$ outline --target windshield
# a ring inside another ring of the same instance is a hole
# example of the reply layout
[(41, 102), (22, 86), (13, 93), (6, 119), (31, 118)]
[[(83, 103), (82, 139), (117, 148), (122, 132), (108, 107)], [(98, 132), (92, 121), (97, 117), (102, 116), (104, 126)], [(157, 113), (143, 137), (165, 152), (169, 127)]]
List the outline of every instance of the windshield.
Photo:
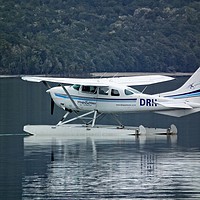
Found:
[(80, 86), (81, 85), (75, 84), (71, 87), (74, 87), (72, 88), (78, 91), (79, 91)]
[(129, 87), (127, 88), (126, 88), (124, 92), (125, 92), (126, 95), (129, 95), (141, 93), (137, 90)]

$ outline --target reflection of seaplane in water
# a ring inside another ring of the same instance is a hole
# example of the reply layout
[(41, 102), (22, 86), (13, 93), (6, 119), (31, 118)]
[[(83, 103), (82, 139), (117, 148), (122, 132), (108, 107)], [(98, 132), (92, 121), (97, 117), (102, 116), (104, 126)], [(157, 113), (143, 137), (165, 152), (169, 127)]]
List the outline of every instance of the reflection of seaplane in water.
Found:
[[(143, 85), (147, 86), (148, 85), (172, 80), (173, 78), (167, 76), (159, 75), (138, 76), (132, 77), (97, 78), (86, 79), (76, 78), (63, 78), (41, 77), (37, 77), (25, 76), (21, 78), (24, 80), (34, 82), (42, 82), (50, 88), (46, 91), (51, 94), (51, 113), (53, 113), (54, 103), (59, 107), (65, 110), (66, 112), (61, 121), (58, 122), (57, 126), (62, 126), (78, 119), (83, 119), (89, 115), (93, 115), (90, 121), (85, 122), (89, 127), (94, 127), (97, 119), (104, 114), (108, 113), (112, 113), (117, 122), (123, 127), (123, 126), (117, 118), (115, 114), (120, 113), (142, 112), (149, 111), (156, 113), (177, 117), (180, 117), (200, 111), (200, 67), (189, 79), (183, 86), (176, 90), (168, 92), (152, 95), (137, 91), (129, 86)], [(60, 86), (51, 88), (47, 82), (59, 83)], [(72, 112), (76, 113), (76, 117), (66, 120), (68, 116)], [(81, 112), (85, 112), (84, 114), (78, 115)], [(69, 86), (64, 86), (65, 83)]]

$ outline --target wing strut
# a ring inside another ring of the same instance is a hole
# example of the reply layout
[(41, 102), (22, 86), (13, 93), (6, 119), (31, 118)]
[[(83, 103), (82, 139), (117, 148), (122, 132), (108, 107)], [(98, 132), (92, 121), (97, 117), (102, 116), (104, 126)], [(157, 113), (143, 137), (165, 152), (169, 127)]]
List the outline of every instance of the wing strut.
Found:
[(71, 112), (68, 111), (58, 123), (57, 126), (62, 125), (62, 124), (66, 118), (69, 114)]
[(94, 127), (97, 116), (97, 109), (96, 111), (95, 109), (94, 114), (91, 127)]
[(75, 102), (72, 98), (68, 91), (67, 90), (64, 86), (63, 84), (60, 84), (64, 91), (68, 96), (71, 101), (77, 110), (80, 110), (76, 103)]

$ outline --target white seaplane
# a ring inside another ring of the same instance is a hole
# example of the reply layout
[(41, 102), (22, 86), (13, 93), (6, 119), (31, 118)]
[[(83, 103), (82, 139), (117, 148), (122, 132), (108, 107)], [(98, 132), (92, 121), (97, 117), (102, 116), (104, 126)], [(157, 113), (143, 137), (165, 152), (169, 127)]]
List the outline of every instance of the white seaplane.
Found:
[[(49, 87), (47, 91), (51, 97), (51, 113), (53, 113), (54, 103), (62, 109), (66, 111), (66, 113), (56, 126), (62, 126), (78, 119), (84, 120), (88, 115), (92, 115), (89, 121), (85, 122), (84, 123), (91, 127), (95, 127), (96, 121), (100, 116), (107, 113), (111, 113), (123, 129), (124, 127), (114, 114), (119, 113), (129, 113), (150, 111), (156, 113), (177, 117), (188, 115), (200, 111), (200, 68), (198, 68), (196, 72), (189, 78), (183, 86), (176, 90), (163, 93), (150, 95), (151, 94), (145, 94), (134, 89), (129, 86), (144, 85), (146, 86), (157, 83), (173, 80), (175, 78), (161, 75), (150, 75), (144, 76), (124, 77), (102, 78), (64, 78), (42, 77), (23, 76), (22, 79), (26, 81), (37, 82), (42, 82)], [(48, 82), (59, 83), (60, 86), (50, 88)], [(68, 119), (67, 118), (72, 111), (78, 116)], [(79, 115), (82, 111), (84, 113)]]

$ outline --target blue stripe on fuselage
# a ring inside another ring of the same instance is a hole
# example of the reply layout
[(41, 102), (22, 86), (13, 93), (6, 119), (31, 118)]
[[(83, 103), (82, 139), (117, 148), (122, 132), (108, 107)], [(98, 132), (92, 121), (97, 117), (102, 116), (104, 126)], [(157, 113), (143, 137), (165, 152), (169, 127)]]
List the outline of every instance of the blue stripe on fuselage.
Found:
[[(99, 98), (93, 97), (95, 98), (88, 97), (72, 96), (72, 99), (75, 100), (83, 100), (94, 101), (109, 102), (118, 101), (116, 102), (120, 101), (124, 101), (129, 102), (127, 101), (134, 102), (132, 101), (136, 102), (137, 100), (137, 98), (129, 99), (120, 99), (122, 98), (115, 99), (103, 98)], [(69, 99), (69, 97), (65, 94), (55, 93), (55, 96), (60, 98)]]
[(178, 99), (184, 98), (199, 97), (200, 97), (200, 90), (196, 90), (196, 91), (186, 93), (174, 95), (168, 96), (164, 96), (166, 97)]

